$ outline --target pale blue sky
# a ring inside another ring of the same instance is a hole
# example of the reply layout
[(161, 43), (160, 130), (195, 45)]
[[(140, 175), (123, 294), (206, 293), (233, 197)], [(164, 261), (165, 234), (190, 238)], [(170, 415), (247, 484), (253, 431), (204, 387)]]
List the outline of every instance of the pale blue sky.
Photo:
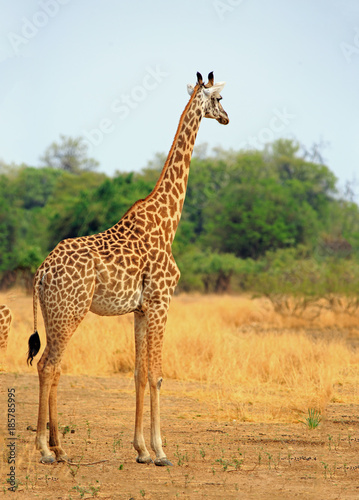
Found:
[(217, 81), (226, 81), (222, 103), (230, 118), (230, 124), (224, 127), (212, 120), (203, 121), (196, 142), (236, 149), (250, 144), (259, 146), (278, 137), (294, 138), (308, 146), (321, 140), (329, 143), (322, 153), (342, 186), (359, 174), (359, 2), (354, 0), (183, 0), (176, 2), (161, 0), (146, 1), (84, 0), (19, 0), (15, 2), (2, 2), (0, 26), (0, 157), (3, 161), (39, 165), (39, 157), (50, 143), (63, 134), (72, 136), (87, 135), (91, 143), (89, 154), (100, 162), (100, 170), (112, 175), (117, 169), (122, 171), (139, 170), (158, 152), (169, 152), (181, 113), (188, 99), (186, 84), (194, 82), (197, 70), (205, 76), (213, 70)]

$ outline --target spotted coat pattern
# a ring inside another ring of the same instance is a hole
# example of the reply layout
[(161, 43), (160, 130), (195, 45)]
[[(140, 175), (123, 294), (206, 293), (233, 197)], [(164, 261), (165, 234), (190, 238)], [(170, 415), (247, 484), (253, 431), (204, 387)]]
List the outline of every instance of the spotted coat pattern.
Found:
[(5, 353), (7, 348), (8, 336), (12, 319), (11, 311), (10, 310), (6, 305), (2, 304), (1, 306), (0, 304), (0, 352)]
[[(156, 454), (155, 465), (170, 465), (162, 448), (159, 413), (159, 391), (162, 379), (162, 345), (169, 304), (180, 275), (179, 270), (172, 255), (171, 247), (180, 219), (185, 197), (191, 156), (202, 117), (216, 118), (220, 123), (227, 124), (229, 118), (219, 102), (220, 96), (215, 92), (209, 96), (206, 91), (213, 83), (213, 73), (211, 82), (205, 86), (199, 77), (190, 99), (181, 117), (171, 149), (156, 186), (146, 198), (135, 203), (116, 225), (99, 234), (65, 240), (59, 243), (37, 270), (34, 281), (34, 324), (37, 331), (37, 303), (40, 303), (46, 329), (47, 345), (38, 364), (40, 387), (40, 399), (36, 443), (41, 452), (41, 462), (54, 462), (51, 449), (59, 461), (66, 456), (61, 446), (57, 428), (57, 386), (61, 371), (60, 363), (68, 341), (88, 311), (104, 316), (119, 315), (133, 312), (135, 317), (135, 365), (136, 409), (134, 446), (138, 453), (137, 462), (146, 463), (152, 461), (143, 437), (143, 403), (145, 386), (149, 381), (151, 405), (151, 446)], [(47, 408), (48, 404), (50, 416), (50, 450), (46, 440)]]

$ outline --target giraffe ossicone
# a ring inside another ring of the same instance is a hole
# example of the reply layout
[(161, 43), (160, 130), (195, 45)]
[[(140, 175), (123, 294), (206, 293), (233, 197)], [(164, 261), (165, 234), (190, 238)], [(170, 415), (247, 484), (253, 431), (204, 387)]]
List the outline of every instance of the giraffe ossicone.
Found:
[[(61, 371), (61, 362), (67, 343), (88, 311), (105, 316), (134, 313), (135, 345), (135, 373), (136, 405), (134, 443), (138, 463), (151, 463), (152, 459), (146, 447), (143, 432), (143, 408), (145, 387), (149, 382), (151, 414), (151, 447), (156, 456), (155, 465), (172, 465), (163, 451), (160, 430), (159, 394), (162, 380), (162, 346), (169, 305), (180, 276), (179, 270), (172, 255), (171, 247), (180, 219), (186, 192), (191, 157), (200, 123), (203, 117), (215, 119), (222, 124), (228, 124), (229, 119), (220, 102), (220, 92), (224, 84), (214, 84), (213, 71), (208, 76), (208, 83), (204, 85), (201, 74), (197, 73), (197, 84), (190, 88), (191, 96), (181, 116), (171, 149), (155, 187), (145, 199), (137, 201), (114, 226), (99, 234), (61, 241), (39, 267), (34, 278), (33, 298), (34, 316), (34, 332), (29, 339), (28, 360), (30, 364), (40, 349), (40, 339), (37, 330), (37, 305), (39, 300), (44, 320), (47, 343), (38, 365), (40, 391), (36, 444), (41, 453), (41, 461), (48, 464), (56, 460), (66, 460), (66, 455), (60, 444), (57, 420), (57, 388)], [(46, 436), (47, 409), (49, 407), (49, 445)]]

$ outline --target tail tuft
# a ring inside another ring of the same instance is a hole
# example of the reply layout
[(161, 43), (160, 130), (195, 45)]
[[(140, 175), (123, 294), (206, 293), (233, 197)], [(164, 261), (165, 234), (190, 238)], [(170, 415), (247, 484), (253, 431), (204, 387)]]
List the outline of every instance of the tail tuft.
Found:
[(36, 356), (40, 349), (41, 345), (39, 334), (36, 330), (29, 338), (28, 343), (29, 348), (28, 352), (27, 363), (28, 365), (32, 365), (33, 358)]

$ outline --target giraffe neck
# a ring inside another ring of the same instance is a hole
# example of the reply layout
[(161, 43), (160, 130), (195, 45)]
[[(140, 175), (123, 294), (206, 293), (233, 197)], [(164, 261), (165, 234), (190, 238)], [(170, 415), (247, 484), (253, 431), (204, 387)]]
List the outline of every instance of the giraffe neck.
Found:
[(174, 140), (166, 161), (156, 186), (146, 199), (147, 203), (147, 207), (155, 205), (156, 209), (156, 214), (162, 219), (161, 224), (165, 231), (167, 240), (172, 244), (180, 219), (185, 198), (187, 186), (190, 163), (193, 150), (200, 123), (202, 118), (202, 97), (198, 91), (200, 87), (197, 85), (186, 107), (181, 116)]

